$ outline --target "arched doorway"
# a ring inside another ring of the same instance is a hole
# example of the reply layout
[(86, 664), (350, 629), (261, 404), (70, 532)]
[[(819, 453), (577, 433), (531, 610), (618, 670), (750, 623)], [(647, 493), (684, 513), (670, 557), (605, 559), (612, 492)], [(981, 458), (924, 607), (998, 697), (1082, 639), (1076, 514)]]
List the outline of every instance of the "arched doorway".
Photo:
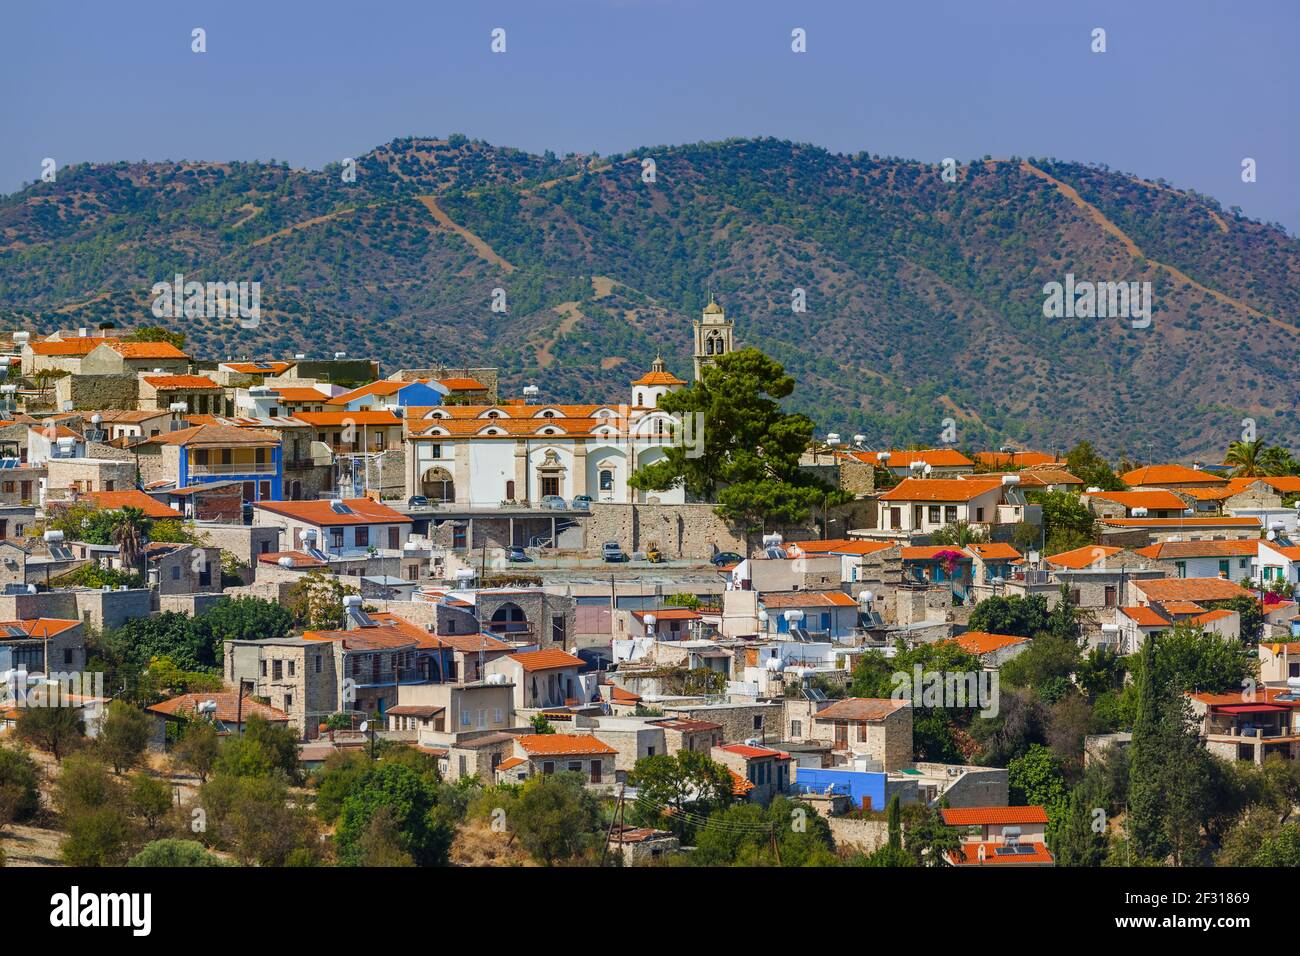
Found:
[(496, 609), (492, 615), (489, 625), (489, 631), (496, 634), (509, 633), (525, 631), (530, 627), (522, 608), (512, 602), (506, 602)]
[(436, 466), (426, 470), (421, 480), (422, 493), (432, 501), (455, 502), (454, 482), (451, 474), (443, 467)]

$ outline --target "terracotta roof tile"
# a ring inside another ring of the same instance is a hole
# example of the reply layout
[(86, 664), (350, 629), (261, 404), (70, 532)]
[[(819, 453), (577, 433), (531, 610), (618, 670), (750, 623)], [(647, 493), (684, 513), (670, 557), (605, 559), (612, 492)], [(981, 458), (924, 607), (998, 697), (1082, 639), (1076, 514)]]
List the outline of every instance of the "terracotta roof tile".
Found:
[(874, 722), (883, 720), (898, 710), (909, 705), (907, 701), (879, 698), (843, 698), (812, 715), (814, 720), (841, 720)]
[(530, 757), (549, 756), (590, 755), (609, 755), (616, 754), (617, 750), (591, 734), (555, 734), (532, 734), (522, 735), (517, 738), (519, 745)]
[(985, 806), (983, 807), (945, 808), (940, 811), (946, 824), (950, 826), (1044, 824), (1048, 824), (1048, 814), (1043, 806)]
[(905, 478), (894, 487), (880, 496), (881, 501), (925, 501), (958, 502), (971, 500), (981, 495), (1001, 489), (1002, 483), (1000, 479), (977, 478), (965, 479)]
[(583, 662), (581, 658), (560, 650), (551, 649), (517, 653), (509, 655), (510, 659), (518, 662), (525, 671), (529, 672), (581, 666)]

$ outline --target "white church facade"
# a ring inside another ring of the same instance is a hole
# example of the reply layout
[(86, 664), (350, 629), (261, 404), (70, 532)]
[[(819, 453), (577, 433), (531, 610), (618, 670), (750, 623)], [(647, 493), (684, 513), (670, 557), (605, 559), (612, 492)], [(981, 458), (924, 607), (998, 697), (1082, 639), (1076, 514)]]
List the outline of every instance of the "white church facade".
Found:
[[(660, 357), (648, 372), (633, 382), (625, 402), (604, 404), (531, 404), (521, 399), (494, 405), (448, 405), (406, 409), (406, 493), (468, 507), (537, 506), (544, 497), (556, 496), (569, 501), (583, 494), (598, 502), (637, 502), (684, 503), (683, 488), (647, 492), (632, 488), (628, 479), (640, 468), (662, 459), (672, 442), (697, 443), (702, 437), (694, 426), (658, 408), (659, 398), (688, 384), (666, 370)], [(704, 367), (733, 348), (732, 327), (721, 307), (711, 299), (702, 320), (695, 322), (695, 367), (697, 380)]]

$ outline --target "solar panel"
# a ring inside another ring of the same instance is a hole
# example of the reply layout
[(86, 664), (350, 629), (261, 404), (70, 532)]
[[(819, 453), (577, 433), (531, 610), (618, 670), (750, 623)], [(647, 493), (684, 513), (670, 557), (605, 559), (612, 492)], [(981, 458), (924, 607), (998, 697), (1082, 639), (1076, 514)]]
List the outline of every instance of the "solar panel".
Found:
[(339, 514), (353, 514), (352, 509), (345, 503), (341, 501), (331, 501), (330, 504), (332, 511)]
[(1017, 854), (1032, 854), (1036, 852), (1036, 848), (1030, 845), (1024, 845), (1022, 844), (1015, 847)]
[(49, 544), (48, 548), (50, 555), (54, 560), (63, 561), (67, 561), (74, 560), (74, 555), (70, 548), (65, 545), (57, 544)]
[(27, 633), (25, 629), (17, 625), (11, 624), (4, 625), (5, 635), (8, 637), (26, 637)]
[(827, 700), (828, 698), (824, 691), (819, 688), (811, 687), (804, 687), (802, 690), (805, 699), (815, 702), (821, 702)]
[(811, 642), (811, 637), (808, 631), (803, 628), (791, 628), (790, 634), (795, 641), (806, 643)]
[(1017, 847), (1011, 846), (1000, 846), (995, 848), (994, 853), (1001, 856), (1014, 855), (1018, 854)]
[(312, 547), (305, 548), (305, 550), (311, 557), (323, 562), (328, 562), (328, 557), (323, 552), (316, 548)]
[(785, 559), (787, 555), (784, 549), (777, 547), (770, 547), (766, 549), (766, 556), (770, 559)]
[(375, 626), (374, 622), (363, 610), (355, 609), (349, 609), (348, 616), (356, 626), (365, 628)]

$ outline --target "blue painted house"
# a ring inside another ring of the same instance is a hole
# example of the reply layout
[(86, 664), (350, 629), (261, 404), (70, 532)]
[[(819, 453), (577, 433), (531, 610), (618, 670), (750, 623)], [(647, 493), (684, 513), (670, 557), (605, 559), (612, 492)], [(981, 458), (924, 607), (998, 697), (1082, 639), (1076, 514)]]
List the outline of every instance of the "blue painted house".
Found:
[[(243, 500), (250, 502), (268, 500), (283, 500), (283, 465), (281, 440), (278, 433), (223, 424), (204, 424), (155, 436), (140, 445), (143, 475), (148, 476), (151, 472), (175, 483), (176, 488), (219, 482), (235, 481), (241, 484)], [(156, 465), (145, 466), (146, 455), (157, 454), (161, 461)]]

